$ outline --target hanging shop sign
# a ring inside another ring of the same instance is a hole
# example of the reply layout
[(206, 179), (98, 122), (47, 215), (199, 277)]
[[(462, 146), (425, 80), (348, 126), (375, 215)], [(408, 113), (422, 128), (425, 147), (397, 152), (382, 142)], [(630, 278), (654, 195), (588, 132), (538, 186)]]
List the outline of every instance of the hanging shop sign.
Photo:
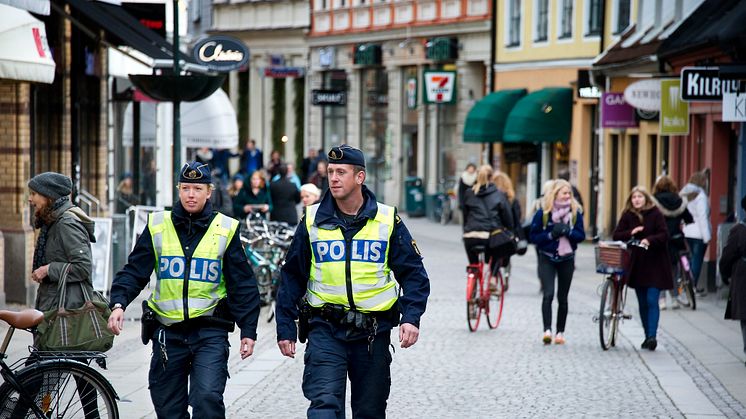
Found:
[(197, 63), (206, 66), (211, 70), (221, 72), (228, 72), (240, 69), (247, 64), (250, 55), (249, 50), (243, 42), (235, 38), (221, 35), (206, 38), (196, 43), (193, 49), (193, 56)]
[(725, 122), (746, 122), (746, 93), (723, 93), (722, 110), (722, 120)]
[(660, 110), (661, 96), (661, 92), (660, 79), (647, 79), (638, 81), (629, 85), (624, 92), (624, 98), (628, 104), (635, 108), (641, 109), (647, 111), (656, 111)]
[(677, 79), (665, 79), (661, 81), (661, 103), (660, 122), (659, 126), (661, 135), (688, 135), (689, 131), (689, 107), (688, 103), (681, 100), (681, 80)]
[(635, 114), (635, 109), (626, 102), (624, 93), (619, 92), (603, 92), (601, 100), (601, 124), (602, 128), (630, 128), (638, 126)]
[(417, 105), (417, 78), (413, 77), (409, 77), (406, 82), (406, 103), (408, 109), (416, 109)]
[(331, 90), (313, 89), (311, 93), (312, 104), (316, 106), (344, 106), (347, 102), (346, 91), (335, 90)]
[(335, 67), (335, 47), (323, 47), (325, 48), (320, 48), (318, 52), (318, 56), (319, 66), (323, 68), (331, 68)]
[(270, 78), (298, 78), (303, 77), (305, 73), (305, 69), (301, 67), (264, 67), (264, 76)]
[(456, 71), (430, 71), (426, 70), (424, 73), (424, 92), (423, 99), (425, 104), (452, 104), (456, 103)]
[(577, 93), (579, 98), (596, 99), (601, 97), (601, 91), (595, 86), (591, 82), (591, 76), (589, 70), (585, 69), (579, 69), (577, 75)]
[(681, 99), (685, 101), (713, 101), (718, 102), (722, 100), (724, 93), (734, 93), (742, 91), (742, 82), (738, 80), (731, 80), (721, 79), (719, 73), (719, 67), (684, 67), (681, 72), (680, 78), (681, 90)]

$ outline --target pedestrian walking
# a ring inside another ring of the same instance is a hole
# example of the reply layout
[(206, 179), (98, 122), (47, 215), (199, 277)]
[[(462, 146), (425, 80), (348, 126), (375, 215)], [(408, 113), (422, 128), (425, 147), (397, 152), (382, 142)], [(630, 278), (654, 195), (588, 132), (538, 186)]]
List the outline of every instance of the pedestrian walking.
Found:
[[(300, 179), (296, 173), (294, 165), (292, 163), (283, 164), (286, 168), (286, 173), (285, 177), (294, 185), (295, 185), (297, 190), (300, 191), (301, 183)], [(281, 178), (279, 171), (275, 176), (273, 176), (270, 182), (270, 185), (275, 182)]]
[(327, 170), (328, 164), (326, 160), (320, 160), (317, 164), (317, 170), (315, 174), (309, 179), (309, 183), (311, 183), (315, 185), (321, 190), (321, 194), (324, 195), (329, 188), (329, 182)]
[(642, 186), (635, 186), (626, 201), (625, 206), (619, 221), (613, 233), (613, 240), (627, 241), (633, 239), (638, 239), (643, 247), (633, 246), (631, 250), (630, 266), (627, 275), (627, 285), (635, 290), (637, 296), (641, 320), (645, 334), (645, 339), (641, 346), (642, 349), (656, 350), (657, 344), (657, 332), (660, 314), (660, 310), (658, 302), (661, 290), (669, 290), (673, 288), (673, 281), (670, 263), (660, 263), (669, 259), (668, 248), (668, 232), (664, 215), (656, 206), (650, 194)]
[[(687, 208), (687, 201), (679, 196), (677, 186), (671, 178), (665, 175), (661, 175), (657, 180), (653, 188), (653, 194), (652, 199), (656, 206), (663, 214), (665, 218), (668, 235), (668, 248), (669, 258), (672, 268), (672, 272), (676, 273), (678, 269), (680, 253), (686, 250), (686, 245), (684, 236), (682, 226), (693, 222), (693, 219)], [(661, 295), (659, 302), (659, 308), (664, 311), (667, 307), (666, 298), (666, 293), (671, 296), (672, 304), (671, 302), (672, 309), (678, 309), (681, 305), (680, 300), (682, 297), (678, 295), (678, 289), (675, 285), (671, 291), (664, 291)], [(682, 300), (682, 301), (687, 306), (690, 302)]]
[(239, 324), (241, 341), (239, 350), (242, 360), (253, 354), (259, 310), (259, 296), (256, 281), (239, 240), (238, 221), (213, 210), (209, 199), (212, 179), (207, 165), (191, 162), (184, 165), (180, 172), (177, 186), (179, 199), (174, 203), (173, 210), (152, 213), (125, 266), (115, 276), (111, 290), (112, 312), (107, 327), (118, 336), (122, 329), (125, 309), (148, 284), (155, 265), (157, 279), (153, 292), (143, 306), (143, 319), (153, 319), (143, 322), (143, 342), (153, 341), (148, 383), (151, 397), (158, 418), (189, 418), (188, 405), (194, 418), (225, 418), (223, 395), (228, 375), (227, 364), (229, 353), (228, 333), (233, 331), (235, 323)]
[(134, 193), (133, 177), (131, 173), (128, 172), (123, 174), (121, 179), (116, 189), (116, 195), (117, 199), (116, 206), (116, 212), (121, 214), (125, 213), (128, 208), (139, 204), (139, 200)]
[(491, 233), (501, 230), (509, 232), (513, 231), (514, 227), (511, 207), (505, 194), (497, 189), (491, 180), (493, 172), (490, 165), (483, 165), (478, 169), (476, 180), (473, 186), (465, 191), (462, 211), (464, 218), (462, 237), (469, 264), (473, 265), (479, 263), (479, 253), (474, 250), (477, 245), (486, 248), (486, 257), (490, 264), (492, 273), (489, 282), (489, 287), (492, 292), (496, 291), (496, 276), (502, 261), (510, 256), (505, 250), (505, 246), (497, 247), (490, 247), (489, 241)]
[(695, 222), (684, 227), (684, 235), (691, 251), (691, 271), (694, 279), (696, 292), (702, 294), (706, 292), (705, 286), (699, 283), (699, 279), (704, 259), (705, 253), (712, 235), (712, 230), (710, 220), (710, 210), (709, 199), (706, 192), (707, 178), (706, 170), (693, 173), (688, 182), (679, 193), (688, 200), (687, 208)]
[(287, 165), (280, 165), (278, 169), (278, 180), (272, 183), (269, 189), (272, 203), (271, 218), (273, 221), (284, 222), (292, 226), (298, 225), (298, 214), (296, 206), (300, 201), (300, 191), (290, 180), (287, 176)]
[(246, 144), (240, 158), (240, 167), (239, 172), (246, 178), (251, 176), (254, 172), (263, 168), (264, 167), (263, 160), (263, 154), (261, 150), (256, 147), (256, 142), (254, 139), (250, 139)]
[(477, 176), (477, 166), (473, 163), (468, 163), (464, 171), (461, 175), (459, 179), (458, 190), (458, 197), (459, 209), (463, 210), (463, 203), (464, 199), (467, 189), (469, 189), (473, 186)]
[(575, 268), (575, 253), (578, 243), (582, 242), (585, 238), (582, 208), (572, 195), (572, 188), (568, 181), (558, 179), (553, 182), (551, 190), (544, 196), (543, 205), (534, 215), (530, 231), (530, 241), (535, 244), (538, 250), (538, 271), (542, 286), (542, 315), (544, 331), (542, 339), (544, 344), (550, 344), (552, 340), (552, 302), (554, 298), (556, 277), (558, 306), (557, 310), (556, 333), (554, 337), (554, 344), (565, 344), (564, 335), (568, 310), (568, 296)]
[[(83, 306), (87, 299), (84, 295), (93, 295), (91, 242), (95, 242), (95, 224), (82, 209), (72, 204), (70, 200), (73, 184), (70, 178), (62, 174), (54, 172), (45, 172), (31, 178), (27, 184), (30, 190), (29, 201), (34, 211), (34, 226), (39, 232), (34, 251), (31, 280), (39, 284), (34, 308), (43, 312), (57, 309), (59, 305), (60, 292), (58, 288), (62, 280), (65, 285), (65, 308), (75, 310)], [(95, 417), (97, 411), (96, 390), (89, 384), (76, 380), (78, 393), (82, 401), (85, 417)], [(30, 394), (35, 394), (31, 389), (27, 389)], [(16, 414), (25, 415), (14, 411), (12, 417)]]
[[(524, 237), (525, 235), (530, 243), (530, 231), (534, 215), (544, 206), (544, 197), (550, 193), (554, 185), (555, 179), (550, 179), (545, 181), (542, 187), (542, 194), (532, 202), (530, 206), (529, 205), (530, 210), (529, 214), (531, 214), (528, 218), (528, 222), (522, 226), (524, 231)], [(539, 259), (540, 259), (540, 252), (538, 246), (534, 246), (536, 254), (537, 266), (537, 278), (539, 282), (539, 293), (543, 295), (543, 284), (541, 279)]]
[(274, 178), (278, 173), (280, 165), (284, 164), (281, 154), (278, 150), (273, 150), (270, 155), (270, 160), (268, 164), (267, 172), (270, 179)]
[[(389, 351), (391, 328), (398, 326), (400, 346), (405, 349), (415, 344), (419, 336), (420, 318), (425, 311), (429, 290), (429, 282), (417, 245), (394, 208), (377, 202), (375, 196), (364, 184), (366, 176), (364, 155), (361, 150), (345, 145), (332, 148), (328, 154), (330, 190), (319, 203), (306, 208), (304, 217), (297, 229), (283, 268), (276, 310), (278, 345), (283, 356), (295, 357), (297, 339), (303, 342), (308, 339), (304, 357), (303, 394), (311, 402), (307, 412), (308, 418), (345, 418), (346, 383), (348, 376), (351, 384), (351, 406), (355, 418), (385, 418), (391, 381), (390, 368), (392, 356)], [(295, 320), (300, 312), (299, 331), (297, 335)]]
[(308, 183), (301, 186), (300, 194), (302, 203), (304, 207), (306, 207), (319, 202), (321, 197), (321, 190), (313, 184)]
[[(743, 342), (743, 351), (746, 356), (746, 224), (742, 221), (734, 226), (730, 231), (725, 247), (723, 249), (719, 264), (720, 272), (724, 283), (730, 286), (730, 290), (726, 307), (725, 315), (725, 319), (740, 320)], [(746, 195), (741, 199), (741, 208), (746, 212)]]
[(235, 217), (242, 220), (248, 215), (254, 212), (258, 213), (265, 219), (272, 209), (271, 197), (266, 184), (266, 179), (262, 170), (257, 170), (251, 175), (249, 183), (244, 185), (243, 189), (239, 193), (233, 201), (233, 212)]

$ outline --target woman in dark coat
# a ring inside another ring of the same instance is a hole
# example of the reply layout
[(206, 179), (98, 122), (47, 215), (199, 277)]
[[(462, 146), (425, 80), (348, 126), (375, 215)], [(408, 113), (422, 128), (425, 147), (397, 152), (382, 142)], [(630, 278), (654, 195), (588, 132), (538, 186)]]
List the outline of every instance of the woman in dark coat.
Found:
[[(723, 282), (730, 285), (730, 292), (725, 314), (726, 319), (740, 320), (744, 346), (743, 351), (746, 355), (746, 258), (746, 225), (742, 222), (736, 225), (731, 229), (719, 263), (719, 267)], [(741, 202), (741, 206), (746, 212), (746, 196), (744, 196)]]
[(640, 315), (646, 338), (640, 347), (653, 351), (657, 346), (657, 331), (660, 312), (658, 302), (661, 290), (669, 290), (673, 288), (673, 281), (671, 263), (660, 263), (669, 260), (668, 247), (668, 233), (665, 218), (655, 205), (653, 200), (649, 193), (641, 186), (636, 186), (632, 190), (626, 202), (624, 210), (613, 234), (613, 240), (628, 241), (633, 238), (640, 239), (642, 246), (647, 246), (647, 250), (639, 247), (632, 247), (630, 266), (627, 276), (628, 285), (636, 290), (639, 305)]
[(298, 213), (296, 206), (300, 201), (300, 193), (298, 188), (287, 178), (288, 168), (285, 164), (281, 164), (278, 169), (279, 179), (271, 183), (269, 188), (271, 199), (273, 206), (271, 212), (271, 218), (273, 221), (284, 222), (292, 226), (298, 225)]
[(266, 219), (267, 215), (272, 209), (272, 203), (270, 194), (266, 185), (266, 181), (262, 170), (257, 170), (251, 175), (249, 183), (244, 185), (242, 189), (233, 201), (233, 206), (234, 216), (240, 220), (245, 219), (247, 215), (256, 212)]

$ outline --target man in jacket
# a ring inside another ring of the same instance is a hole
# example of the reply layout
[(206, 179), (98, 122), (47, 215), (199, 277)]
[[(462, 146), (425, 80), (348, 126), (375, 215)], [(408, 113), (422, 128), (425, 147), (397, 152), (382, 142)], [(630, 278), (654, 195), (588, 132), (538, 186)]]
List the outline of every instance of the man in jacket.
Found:
[(157, 320), (153, 332), (143, 338), (153, 340), (153, 352), (149, 374), (149, 388), (158, 418), (189, 418), (187, 408), (191, 404), (193, 416), (199, 418), (225, 418), (223, 395), (227, 378), (227, 364), (229, 351), (228, 334), (237, 322), (241, 330), (240, 354), (243, 360), (253, 353), (259, 309), (259, 295), (255, 279), (239, 240), (238, 221), (213, 210), (209, 199), (212, 187), (210, 170), (207, 164), (186, 163), (180, 172), (178, 187), (179, 198), (172, 211), (152, 213), (125, 266), (115, 277), (111, 290), (112, 313), (109, 319), (109, 330), (118, 335), (122, 328), (124, 311), (146, 285), (155, 265), (157, 281), (144, 309), (143, 318), (151, 315)]
[(272, 221), (284, 222), (294, 226), (298, 223), (298, 214), (296, 206), (300, 201), (300, 190), (287, 178), (288, 169), (286, 165), (282, 164), (278, 169), (278, 174), (272, 182), (269, 189), (272, 203), (271, 217)]
[[(418, 341), (420, 316), (424, 313), (429, 292), (429, 282), (416, 243), (393, 208), (377, 202), (372, 192), (363, 185), (365, 178), (365, 160), (361, 150), (345, 145), (331, 148), (328, 168), (330, 193), (325, 195), (320, 203), (309, 206), (297, 229), (283, 269), (276, 310), (278, 345), (283, 355), (291, 357), (295, 355), (297, 334), (295, 320), (301, 312), (300, 341), (304, 343), (307, 332), (309, 344), (306, 348), (305, 370), (302, 387), (305, 397), (311, 401), (308, 418), (336, 418), (344, 415), (346, 377), (350, 376), (353, 416), (357, 418), (384, 418), (390, 387), (390, 330), (398, 324), (401, 347), (406, 349)], [(399, 298), (399, 285), (404, 293)]]

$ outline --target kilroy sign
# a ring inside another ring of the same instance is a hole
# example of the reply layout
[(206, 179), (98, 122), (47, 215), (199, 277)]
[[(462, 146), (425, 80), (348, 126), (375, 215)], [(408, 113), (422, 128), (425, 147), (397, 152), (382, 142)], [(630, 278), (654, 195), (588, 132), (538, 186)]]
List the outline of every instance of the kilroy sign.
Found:
[(719, 78), (719, 67), (684, 67), (681, 72), (680, 78), (681, 88), (680, 92), (682, 101), (699, 101), (720, 102), (725, 93), (736, 93), (742, 90), (742, 83), (738, 80), (728, 80)]
[(249, 49), (238, 39), (232, 37), (220, 35), (206, 38), (196, 43), (193, 49), (193, 56), (197, 63), (205, 66), (214, 71), (221, 72), (228, 72), (242, 68), (249, 61)]

